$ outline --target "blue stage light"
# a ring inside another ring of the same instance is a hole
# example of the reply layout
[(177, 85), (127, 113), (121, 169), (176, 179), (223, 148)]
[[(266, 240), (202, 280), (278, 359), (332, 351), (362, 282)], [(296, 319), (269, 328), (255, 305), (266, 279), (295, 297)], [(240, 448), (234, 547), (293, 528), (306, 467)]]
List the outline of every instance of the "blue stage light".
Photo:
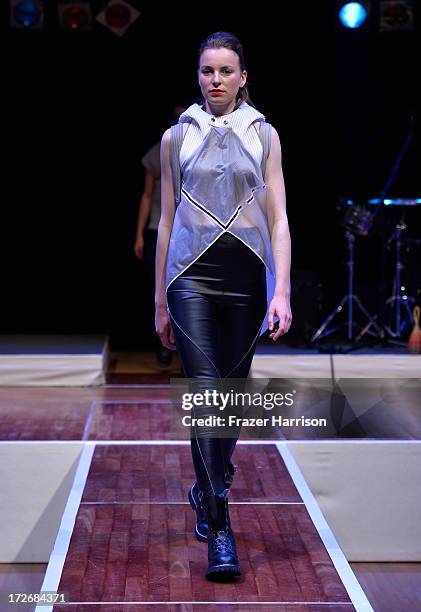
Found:
[(40, 5), (37, 1), (25, 0), (16, 4), (15, 5), (13, 11), (15, 20), (18, 25), (24, 28), (32, 28), (38, 25), (39, 22), (42, 15), (42, 10)]
[(354, 29), (359, 27), (363, 24), (366, 19), (367, 15), (367, 11), (365, 7), (360, 3), (356, 2), (351, 2), (343, 5), (339, 12), (339, 18), (343, 26)]

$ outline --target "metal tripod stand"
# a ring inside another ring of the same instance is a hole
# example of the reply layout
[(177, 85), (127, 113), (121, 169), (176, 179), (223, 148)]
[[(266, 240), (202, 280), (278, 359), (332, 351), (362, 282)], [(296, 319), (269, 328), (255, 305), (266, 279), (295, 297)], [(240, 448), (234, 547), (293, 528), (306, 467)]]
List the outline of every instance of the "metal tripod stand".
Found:
[(319, 328), (311, 338), (311, 343), (336, 331), (342, 325), (338, 325), (330, 329), (326, 329), (330, 323), (335, 317), (341, 313), (346, 304), (348, 307), (348, 315), (346, 324), (347, 328), (347, 337), (349, 341), (353, 341), (353, 334), (354, 328), (357, 324), (353, 320), (353, 310), (354, 304), (358, 307), (361, 312), (368, 321), (370, 326), (373, 326), (377, 333), (367, 332), (377, 337), (384, 338), (384, 331), (376, 322), (374, 317), (372, 317), (362, 303), (358, 296), (353, 293), (354, 275), (354, 245), (355, 237), (348, 229), (345, 233), (345, 237), (347, 241), (348, 255), (347, 268), (348, 266), (348, 293), (342, 299), (337, 306), (328, 316), (323, 322)]
[(401, 219), (396, 225), (395, 229), (388, 242), (388, 247), (394, 239), (396, 244), (396, 254), (395, 273), (393, 295), (386, 300), (386, 306), (390, 307), (393, 318), (393, 309), (395, 309), (394, 316), (394, 330), (391, 326), (385, 325), (385, 328), (392, 338), (400, 338), (405, 328), (410, 325), (413, 325), (413, 319), (410, 306), (410, 302), (414, 300), (405, 294), (405, 289), (402, 285), (401, 273), (404, 268), (401, 258), (401, 233), (407, 229), (403, 215)]

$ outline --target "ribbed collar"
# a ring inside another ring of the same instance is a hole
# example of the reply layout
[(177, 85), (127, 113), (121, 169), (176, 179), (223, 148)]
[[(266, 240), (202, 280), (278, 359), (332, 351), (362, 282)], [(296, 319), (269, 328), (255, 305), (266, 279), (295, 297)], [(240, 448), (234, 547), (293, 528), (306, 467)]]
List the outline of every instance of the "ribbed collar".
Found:
[(202, 110), (201, 106), (196, 102), (189, 107), (179, 116), (179, 123), (187, 122), (192, 120), (197, 123), (201, 131), (205, 136), (209, 131), (210, 127), (214, 126), (219, 127), (231, 127), (240, 137), (244, 134), (252, 123), (257, 120), (265, 121), (264, 115), (247, 103), (243, 101), (237, 109), (225, 115), (219, 116), (214, 116)]

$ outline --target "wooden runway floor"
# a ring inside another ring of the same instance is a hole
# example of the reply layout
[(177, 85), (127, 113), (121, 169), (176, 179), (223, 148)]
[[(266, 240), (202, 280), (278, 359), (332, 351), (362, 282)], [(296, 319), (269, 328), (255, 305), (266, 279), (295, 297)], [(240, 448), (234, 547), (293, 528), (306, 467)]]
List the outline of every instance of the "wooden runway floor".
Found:
[[(212, 602), (222, 602), (215, 609), (238, 610), (238, 602), (244, 602), (240, 610), (264, 610), (279, 609), (279, 603), (290, 602), (295, 610), (355, 610), (343, 584), (276, 447), (272, 445), (240, 445), (234, 453), (238, 469), (232, 492), (230, 508), (243, 574), (236, 584), (217, 584), (209, 582), (203, 577), (207, 564), (207, 546), (193, 537), (194, 515), (186, 499), (186, 493), (194, 478), (189, 446), (146, 446), (102, 445), (95, 448), (58, 590), (69, 592), (71, 601), (80, 602), (166, 602), (187, 602), (208, 605)], [(62, 610), (65, 606), (55, 606), (54, 610)]]
[[(85, 449), (79, 465), (82, 475), (72, 489), (44, 582), (70, 594), (71, 605), (55, 606), (53, 610), (135, 612), (245, 611), (324, 612), (372, 609), (355, 587), (354, 574), (343, 556), (338, 564), (338, 551), (331, 548), (325, 525), (314, 519), (314, 508), (297, 484), (296, 476), (274, 440), (264, 443), (239, 441), (233, 459), (238, 468), (230, 495), (230, 507), (243, 574), (236, 584), (213, 584), (202, 577), (207, 566), (206, 543), (197, 542), (193, 535), (194, 515), (185, 497), (194, 477), (188, 441), (180, 441), (172, 423), (169, 380), (181, 375), (177, 359), (170, 367), (157, 366), (151, 354), (140, 369), (137, 356), (116, 362), (107, 375), (109, 384), (103, 387), (0, 387), (0, 441), (65, 443), (83, 441)], [(352, 563), (376, 610), (388, 612), (416, 611), (419, 600), (419, 563)], [(38, 612), (49, 610), (43, 605)]]
[[(175, 439), (171, 424), (170, 387), (163, 385), (93, 389), (19, 389), (5, 401), (0, 401), (2, 440), (85, 441), (84, 449), (68, 504), (73, 506), (73, 518), (67, 506), (47, 571), (45, 585), (56, 581), (55, 590), (68, 593), (71, 605), (55, 605), (53, 610), (114, 610), (154, 610), (262, 611), (327, 612), (370, 610), (370, 606), (356, 608), (334, 558), (339, 549), (329, 550), (302, 497), (275, 441), (239, 443), (232, 458), (238, 469), (230, 493), (230, 509), (243, 574), (236, 583), (216, 584), (204, 579), (207, 562), (207, 545), (193, 538), (194, 514), (187, 500), (187, 492), (194, 480), (189, 441)], [(358, 584), (344, 556), (341, 561), (350, 577), (353, 590)]]

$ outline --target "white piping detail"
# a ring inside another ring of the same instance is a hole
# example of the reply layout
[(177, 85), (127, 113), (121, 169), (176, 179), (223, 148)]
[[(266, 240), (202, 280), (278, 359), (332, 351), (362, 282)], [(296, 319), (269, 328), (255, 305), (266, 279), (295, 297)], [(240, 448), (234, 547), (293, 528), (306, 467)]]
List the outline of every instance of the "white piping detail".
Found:
[[(203, 251), (191, 262), (180, 272), (171, 280), (166, 289), (166, 295), (167, 293), (169, 288), (174, 281), (182, 274), (192, 265), (207, 251), (208, 251), (211, 246), (218, 240), (220, 236), (227, 232), (224, 231), (226, 230), (222, 230), (220, 234), (216, 237), (214, 241), (208, 245), (204, 251)], [(168, 304), (168, 300), (167, 298), (167, 302)]]
[(189, 192), (185, 187), (181, 186), (181, 193), (184, 194), (189, 204), (193, 204), (208, 215), (216, 223), (218, 223), (224, 227), (225, 231), (233, 224), (243, 209), (251, 204), (255, 199), (254, 193), (257, 191), (262, 191), (267, 187), (264, 183), (250, 189), (250, 195), (237, 204), (237, 207), (226, 223), (218, 217), (208, 206), (199, 201), (193, 196)]
[(236, 365), (235, 367), (231, 369), (225, 377), (226, 379), (229, 375), (229, 374), (239, 366), (248, 354), (252, 348), (254, 344), (260, 333), (262, 326), (265, 321), (267, 315), (267, 311), (266, 309), (262, 322), (259, 327), (256, 335), (249, 348), (242, 358)]
[[(213, 486), (212, 480), (209, 473), (206, 463), (201, 450), (196, 431), (197, 427), (195, 423), (194, 427), (195, 437), (198, 449), (204, 466), (208, 477), (209, 482), (211, 486), (213, 494), (216, 495), (215, 490)], [(193, 409), (194, 414), (196, 418), (196, 416), (194, 408)]]
[[(221, 231), (215, 239), (200, 253), (181, 271), (169, 282), (166, 288), (166, 293), (173, 282), (182, 274), (206, 252), (224, 233), (228, 233), (232, 235), (239, 240), (253, 252), (264, 264), (267, 269), (269, 274), (272, 275), (271, 271), (266, 263), (259, 254), (242, 239), (238, 236), (228, 229), (226, 229), (230, 227), (237, 217), (235, 217), (233, 221), (227, 225), (227, 227)], [(254, 191), (267, 188), (264, 183), (263, 186), (252, 188), (250, 197), (254, 199)], [(240, 209), (237, 209), (236, 213), (232, 213), (238, 215), (244, 207), (243, 205)], [(181, 191), (185, 191), (188, 195), (188, 192), (183, 186)], [(193, 203), (188, 200), (187, 199), (187, 202), (191, 207)], [(249, 204), (246, 199), (245, 204)], [(217, 227), (217, 223), (215, 222), (215, 227)], [(199, 204), (205, 208), (203, 204)], [(214, 215), (217, 219), (216, 215)]]
[(213, 362), (200, 347), (200, 346), (196, 344), (179, 324), (174, 317), (171, 312), (169, 306), (168, 307), (168, 312), (171, 318), (176, 324), (177, 326), (197, 349), (201, 352), (212, 365), (216, 371), (219, 378), (221, 380), (221, 376), (218, 369)]
[[(229, 218), (227, 222), (225, 222), (222, 220), (204, 204), (198, 201), (183, 187), (181, 190), (186, 197), (190, 205), (194, 205), (202, 211), (206, 213), (214, 222), (222, 226), (226, 230), (234, 222), (242, 208), (243, 208), (242, 204), (238, 204), (236, 209)], [(254, 199), (253, 193), (249, 198)]]
[[(179, 324), (174, 317), (171, 312), (167, 305), (169, 315), (175, 323), (180, 330), (189, 340), (208, 360), (215, 369), (220, 380), (222, 380), (218, 369), (212, 361), (200, 347), (196, 344)], [(215, 490), (213, 486), (212, 480), (209, 473), (206, 462), (203, 456), (197, 434), (197, 426), (195, 423), (194, 428), (194, 432), (197, 445), (204, 466), (214, 495), (215, 495)], [(193, 411), (195, 417), (195, 408), (193, 405)]]
[(247, 247), (260, 259), (267, 269), (270, 275), (271, 273), (268, 266), (261, 256), (247, 243), (241, 238), (228, 229), (227, 232), (231, 234), (239, 240)]

